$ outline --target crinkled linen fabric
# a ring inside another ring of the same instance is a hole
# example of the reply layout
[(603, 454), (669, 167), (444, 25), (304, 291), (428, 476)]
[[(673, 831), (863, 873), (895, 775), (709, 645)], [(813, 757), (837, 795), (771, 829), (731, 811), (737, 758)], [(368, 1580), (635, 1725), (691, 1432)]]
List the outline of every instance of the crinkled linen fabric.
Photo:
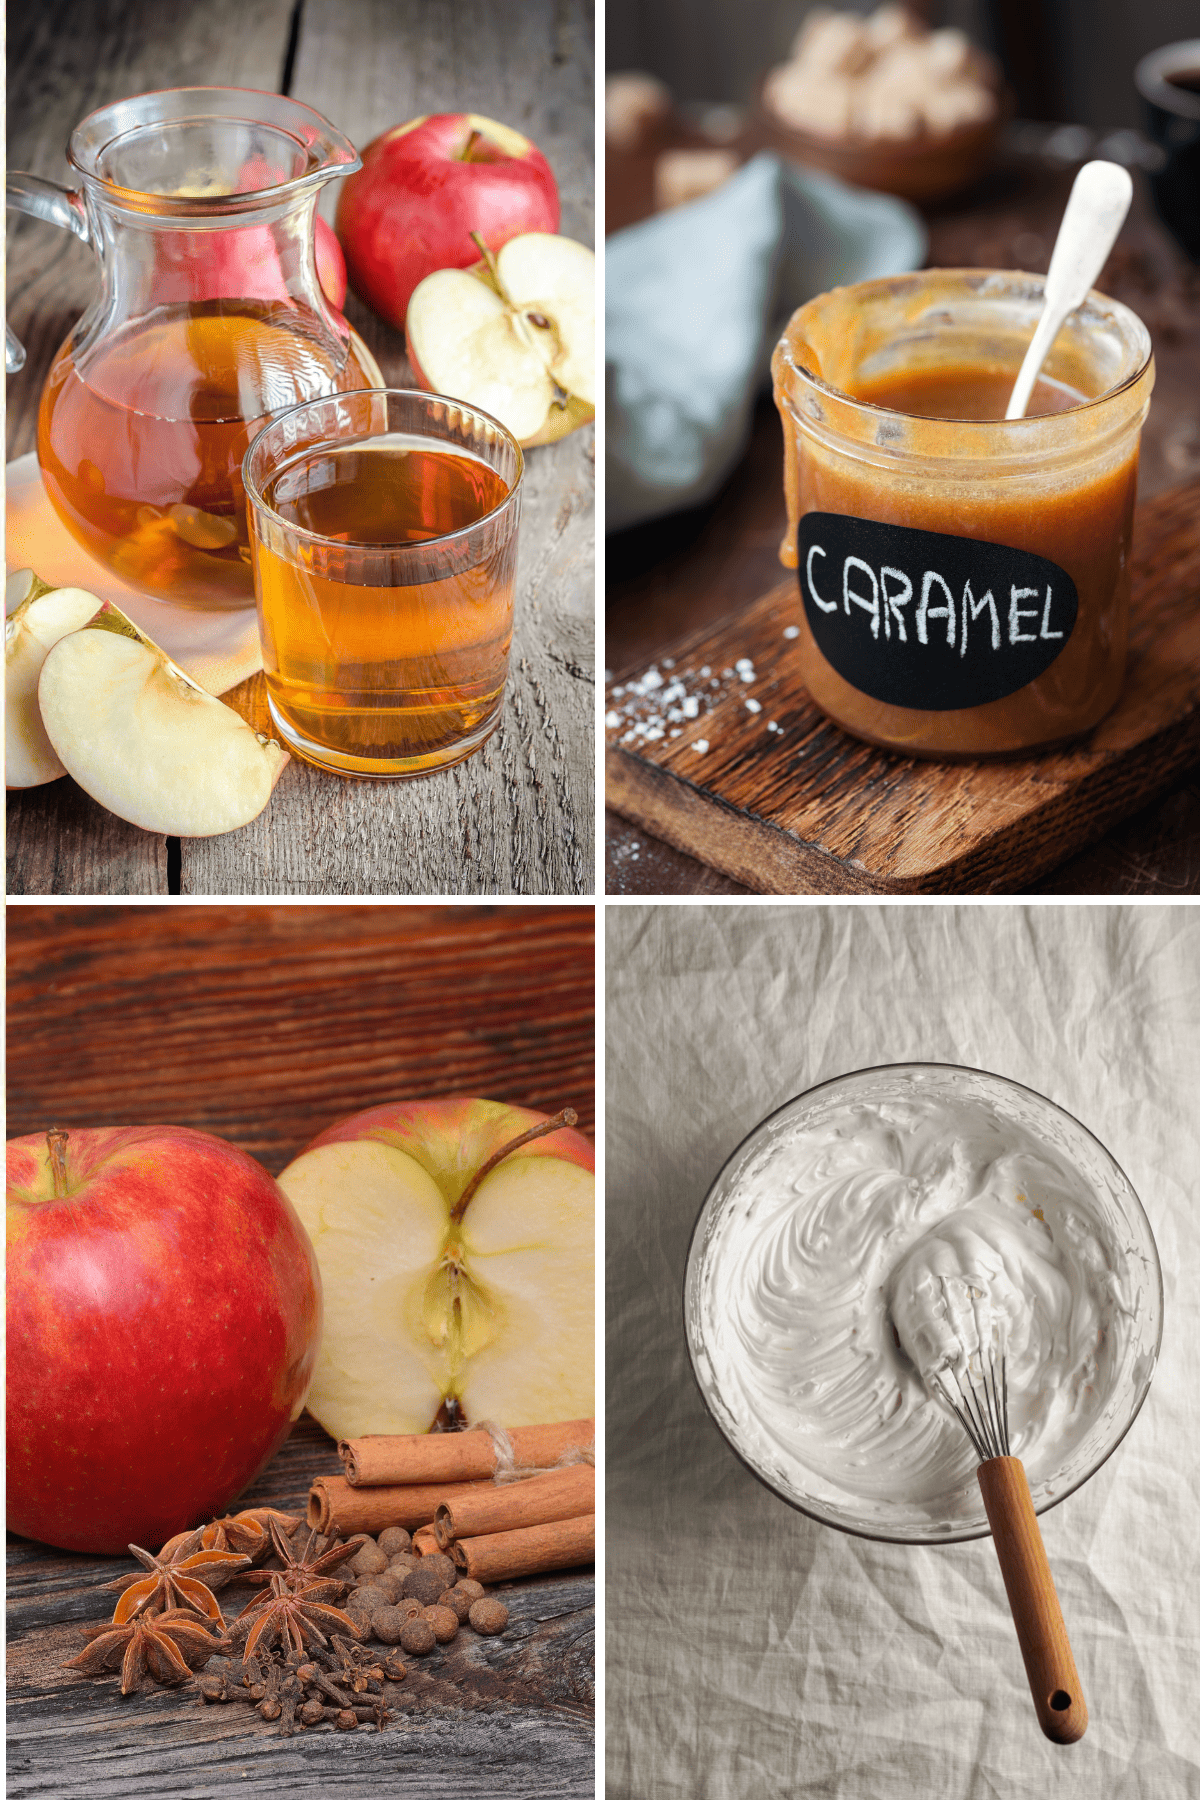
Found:
[[(1200, 1194), (1200, 911), (1184, 906), (711, 906), (610, 908), (607, 914), (607, 1246), (606, 1735), (609, 1800), (709, 1800), (782, 1794), (836, 1800), (1192, 1800), (1200, 1783)], [(754, 1123), (794, 1094), (849, 1068), (906, 1060), (957, 1062), (989, 1069), (1040, 1090), (1095, 1130), (1131, 1178), (1153, 1224), (1165, 1278), (1163, 1355), (1147, 1402), (1124, 1442), (1089, 1483), (1040, 1521), (1092, 1718), (1083, 1741), (1060, 1749), (1039, 1734), (991, 1540), (933, 1549), (873, 1543), (820, 1526), (785, 1506), (739, 1465), (707, 1415), (688, 1368), (680, 1301), (690, 1231), (711, 1179)]]

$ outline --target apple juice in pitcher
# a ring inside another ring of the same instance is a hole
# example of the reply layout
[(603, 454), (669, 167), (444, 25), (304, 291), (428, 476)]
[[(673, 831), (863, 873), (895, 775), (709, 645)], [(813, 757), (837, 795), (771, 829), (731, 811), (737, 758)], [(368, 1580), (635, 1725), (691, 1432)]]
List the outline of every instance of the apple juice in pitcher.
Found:
[(302, 401), (383, 383), (371, 354), (320, 288), (314, 256), (315, 208), (321, 184), (360, 166), (353, 144), (318, 114), (285, 96), (230, 89), (192, 87), (143, 95), (102, 107), (73, 131), (66, 154), (82, 185), (70, 190), (32, 174), (8, 174), (8, 205), (71, 231), (96, 251), (100, 289), (60, 349), (47, 379), (39, 409), (38, 454), (47, 494), (68, 529), (89, 552), (142, 592), (197, 608), (249, 608), (254, 597), (240, 466), (247, 446), (264, 420)]
[(338, 367), (320, 333), (306, 329), (302, 311), (273, 302), (208, 300), (162, 307), (97, 345), (80, 370), (68, 339), (51, 367), (39, 410), (38, 453), (47, 493), (74, 536), (132, 587), (198, 607), (244, 608), (253, 598), (241, 462), (276, 394), (288, 405), (300, 394), (360, 388), (380, 381), (375, 363), (353, 335)]
[(247, 458), (246, 471), (264, 668), (272, 717), (286, 743), (308, 759), (347, 773), (393, 776), (419, 774), (459, 760), (478, 747), (499, 723), (512, 631), (521, 453), (507, 433), (485, 415), (442, 397), (396, 391), (349, 396), (298, 409), (266, 428)]

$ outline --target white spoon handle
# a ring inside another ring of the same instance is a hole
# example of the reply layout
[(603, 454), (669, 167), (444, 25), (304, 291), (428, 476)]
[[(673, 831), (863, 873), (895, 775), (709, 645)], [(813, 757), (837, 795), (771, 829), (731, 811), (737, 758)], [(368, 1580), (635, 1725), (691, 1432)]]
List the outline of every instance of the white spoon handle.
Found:
[(1065, 319), (1086, 297), (1102, 269), (1128, 211), (1132, 196), (1132, 181), (1127, 169), (1104, 160), (1087, 163), (1076, 176), (1055, 244), (1044, 290), (1044, 309), (1020, 369), (1005, 416), (1007, 420), (1023, 419), (1041, 367)]

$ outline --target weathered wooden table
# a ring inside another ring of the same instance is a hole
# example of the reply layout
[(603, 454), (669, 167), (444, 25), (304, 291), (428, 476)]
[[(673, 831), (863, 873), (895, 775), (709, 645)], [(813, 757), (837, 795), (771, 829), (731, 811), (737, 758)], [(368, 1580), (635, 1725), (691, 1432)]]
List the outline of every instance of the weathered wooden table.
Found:
[[(26, 894), (573, 894), (594, 892), (594, 440), (589, 428), (528, 455), (510, 677), (502, 725), (483, 749), (462, 765), (428, 778), (400, 783), (342, 780), (292, 759), (264, 815), (240, 832), (209, 840), (163, 839), (126, 825), (90, 801), (69, 778), (8, 798), (8, 892)], [(171, 85), (231, 85), (286, 92), (323, 112), (361, 148), (383, 129), (419, 113), (472, 110), (518, 127), (544, 150), (560, 183), (563, 234), (593, 242), (593, 26), (590, 0), (255, 0), (207, 0), (202, 7), (133, 0), (114, 9), (98, 0), (51, 0), (10, 15), (8, 166), (66, 181), (65, 145), (73, 127), (94, 108), (124, 96)], [(96, 289), (95, 258), (70, 235), (14, 214), (9, 222), (8, 315), (29, 360), (8, 383), (8, 458), (33, 449), (40, 389), (56, 349)], [(401, 337), (350, 296), (346, 309), (391, 385), (412, 385)], [(249, 715), (261, 704), (259, 676), (229, 697)], [(337, 184), (321, 205), (331, 220)]]
[[(19, 906), (8, 910), (8, 1131), (15, 1136), (46, 1127), (175, 1120), (220, 1133), (278, 1172), (320, 1128), (349, 1111), (390, 1098), (437, 1093), (484, 1093), (553, 1111), (573, 1103), (589, 1133), (594, 1123), (592, 910), (585, 907)], [(287, 1739), (244, 1707), (199, 1707), (193, 1691), (149, 1688), (122, 1701), (115, 1678), (88, 1679), (60, 1667), (83, 1646), (79, 1626), (110, 1616), (114, 1597), (94, 1591), (132, 1563), (70, 1554), (9, 1537), (7, 1598), (8, 1794), (66, 1799), (315, 1795), (580, 1796), (593, 1792), (594, 1581), (587, 1569), (507, 1585), (511, 1624), (503, 1637), (486, 1641), (466, 1632), (422, 1663), (413, 1658), (386, 1730), (318, 1731)], [(341, 1470), (331, 1439), (306, 1415), (245, 1501), (302, 1511), (311, 1479)], [(226, 1589), (221, 1600), (227, 1618), (250, 1594)]]

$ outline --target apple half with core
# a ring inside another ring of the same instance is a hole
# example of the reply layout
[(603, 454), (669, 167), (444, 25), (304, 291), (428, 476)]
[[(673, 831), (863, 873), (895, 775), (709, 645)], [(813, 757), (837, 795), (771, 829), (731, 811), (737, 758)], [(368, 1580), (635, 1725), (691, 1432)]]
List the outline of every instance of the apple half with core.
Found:
[(322, 1314), (319, 1272), (304, 1228), (270, 1174), (243, 1151), (214, 1136), (179, 1126), (60, 1130), (7, 1144), (7, 1500), (9, 1529), (62, 1548), (99, 1554), (123, 1553), (131, 1542), (156, 1548), (177, 1531), (222, 1514), (278, 1449), (303, 1407), (316, 1362)]
[(428, 276), (414, 292), (407, 318), (407, 349), (417, 383), (426, 389), (460, 399), (491, 413), (526, 447), (553, 442), (595, 417), (595, 256), (586, 246), (550, 234), (530, 233), (510, 240), (495, 256), (479, 237), (485, 260), (468, 270), (446, 268)]
[(413, 1433), (489, 1420), (508, 1427), (592, 1416), (594, 1404), (594, 1152), (567, 1112), (550, 1121), (539, 1113), (486, 1100), (437, 1099), (387, 1104), (359, 1113), (321, 1133), (279, 1178), (308, 1231), (321, 1269), (326, 1311), (325, 1337), (308, 1405), (325, 1429), (340, 1439), (373, 1433)]
[(254, 731), (234, 710), (206, 692), (112, 604), (107, 601), (82, 628), (59, 640), (45, 657), (38, 682), (38, 703), (47, 738), (66, 770), (90, 796), (119, 817), (148, 831), (182, 837), (215, 835), (245, 826), (263, 810), (289, 758), (276, 741)]
[(5, 661), (5, 775), (7, 788), (18, 789), (45, 784), (67, 773), (46, 735), (38, 703), (38, 684), (42, 667), (51, 648), (63, 637), (81, 628), (101, 608), (99, 597), (77, 588), (52, 588), (28, 569), (16, 571), (6, 580)]
[(394, 127), (371, 142), (362, 153), (362, 167), (342, 183), (335, 228), (345, 254), (350, 284), (359, 298), (395, 327), (403, 329), (411, 295), (421, 280), (435, 270), (466, 267), (478, 256), (470, 234), (479, 231), (494, 250), (522, 232), (557, 232), (561, 213), (554, 172), (531, 140), (507, 126), (474, 113), (426, 115)]

